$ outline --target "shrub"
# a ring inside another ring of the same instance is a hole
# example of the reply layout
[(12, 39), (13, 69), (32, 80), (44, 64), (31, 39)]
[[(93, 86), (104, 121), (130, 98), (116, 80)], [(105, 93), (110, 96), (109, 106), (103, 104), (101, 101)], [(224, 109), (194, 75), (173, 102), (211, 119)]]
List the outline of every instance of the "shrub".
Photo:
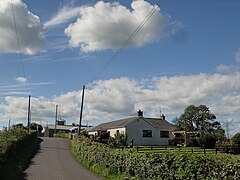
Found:
[(2, 131), (0, 131), (0, 179), (19, 179), (19, 177), (22, 171), (26, 166), (27, 165), (30, 158), (37, 145), (37, 138), (36, 134), (28, 134), (26, 130), (26, 129), (21, 126), (13, 126), (10, 130), (5, 129)]
[(116, 147), (125, 146), (127, 145), (127, 138), (126, 134), (122, 133), (117, 133), (113, 135), (115, 136), (114, 137), (110, 137), (109, 141), (109, 145), (112, 147)]

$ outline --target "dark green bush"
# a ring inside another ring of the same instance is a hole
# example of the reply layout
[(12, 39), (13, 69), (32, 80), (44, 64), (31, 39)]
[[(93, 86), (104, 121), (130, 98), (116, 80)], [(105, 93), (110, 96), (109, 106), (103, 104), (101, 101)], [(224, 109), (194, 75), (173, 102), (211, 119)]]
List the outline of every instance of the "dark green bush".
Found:
[(28, 134), (26, 130), (22, 127), (18, 126), (13, 126), (10, 130), (5, 129), (0, 132), (0, 179), (18, 179), (22, 171), (27, 166), (29, 159), (37, 145), (37, 138), (36, 134)]
[(231, 139), (231, 142), (235, 145), (240, 145), (240, 133), (236, 133)]
[(197, 139), (199, 143), (201, 146), (205, 146), (205, 148), (214, 148), (214, 147), (216, 143), (216, 139), (214, 135), (210, 133), (206, 133), (204, 134), (200, 134), (202, 135), (198, 138)]

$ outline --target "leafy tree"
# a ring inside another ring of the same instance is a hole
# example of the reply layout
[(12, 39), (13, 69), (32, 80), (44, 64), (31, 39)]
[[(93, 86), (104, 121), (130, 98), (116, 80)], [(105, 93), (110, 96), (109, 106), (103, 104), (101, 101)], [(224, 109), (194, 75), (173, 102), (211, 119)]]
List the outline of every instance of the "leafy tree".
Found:
[(12, 125), (12, 126), (13, 129), (18, 128), (27, 130), (26, 129), (28, 128), (24, 127), (25, 126), (21, 123), (17, 123), (19, 124)]
[(240, 144), (240, 133), (236, 133), (231, 139), (231, 142), (234, 144)]
[(217, 121), (215, 121), (216, 117), (214, 114), (212, 114), (208, 107), (207, 107), (204, 105), (197, 106), (191, 105), (185, 109), (183, 114), (178, 118), (175, 119), (175, 123), (177, 126), (179, 130), (196, 131), (205, 132), (203, 133), (212, 132), (216, 130), (221, 129), (221, 124)]
[(206, 105), (202, 105), (198, 106), (190, 105), (185, 109), (183, 114), (178, 118), (174, 120), (176, 125), (179, 130), (193, 131), (197, 131), (201, 133), (201, 135), (199, 139), (199, 143), (202, 145), (205, 144), (203, 145), (211, 144), (211, 146), (215, 144), (216, 140), (224, 140), (225, 138), (225, 133), (221, 126), (220, 122), (216, 121), (216, 115), (212, 114), (208, 107)]
[(37, 129), (38, 124), (34, 123), (31, 123), (30, 125), (30, 129), (34, 130), (38, 130)]
[(43, 129), (42, 125), (35, 123), (31, 123), (30, 128), (31, 129), (36, 131), (40, 134), (41, 133)]

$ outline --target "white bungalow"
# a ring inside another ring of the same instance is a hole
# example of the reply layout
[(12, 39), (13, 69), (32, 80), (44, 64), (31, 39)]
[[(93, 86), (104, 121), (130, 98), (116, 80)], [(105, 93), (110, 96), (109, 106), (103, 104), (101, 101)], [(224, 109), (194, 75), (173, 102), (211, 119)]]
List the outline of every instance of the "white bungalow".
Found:
[(169, 122), (165, 120), (165, 116), (163, 115), (159, 118), (146, 118), (142, 116), (142, 111), (138, 111), (138, 117), (132, 117), (124, 119), (114, 121), (101, 124), (92, 128), (88, 130), (88, 134), (91, 135), (97, 135), (99, 131), (100, 132), (108, 132), (111, 137), (115, 137), (113, 136), (118, 133), (123, 133), (127, 135), (127, 144), (130, 145), (132, 140), (133, 140), (133, 145), (169, 145), (169, 141), (173, 139), (174, 137), (171, 132), (175, 130), (176, 129), (174, 125), (170, 124)]

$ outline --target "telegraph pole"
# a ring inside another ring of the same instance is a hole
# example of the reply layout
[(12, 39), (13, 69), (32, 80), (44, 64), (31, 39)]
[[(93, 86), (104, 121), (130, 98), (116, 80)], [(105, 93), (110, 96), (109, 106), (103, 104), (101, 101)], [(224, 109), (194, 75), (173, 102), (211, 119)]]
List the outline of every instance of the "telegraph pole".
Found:
[(29, 95), (28, 109), (28, 134), (30, 130), (30, 115), (31, 117), (30, 110), (30, 102), (31, 96)]
[(79, 134), (80, 136), (81, 127), (82, 117), (83, 109), (84, 97), (85, 85), (83, 85), (82, 96), (81, 108), (80, 113), (79, 126), (78, 136)]
[(227, 138), (230, 139), (230, 132), (229, 134), (230, 128), (229, 127), (230, 123), (231, 123), (235, 120), (233, 119), (229, 120), (226, 120), (226, 132), (227, 130), (226, 134), (227, 132)]
[(8, 128), (9, 131), (11, 124), (11, 119), (9, 119)]
[(58, 114), (58, 105), (56, 105), (56, 109), (55, 120), (55, 127), (54, 132), (56, 135), (56, 131), (57, 121), (58, 116), (57, 118)]

